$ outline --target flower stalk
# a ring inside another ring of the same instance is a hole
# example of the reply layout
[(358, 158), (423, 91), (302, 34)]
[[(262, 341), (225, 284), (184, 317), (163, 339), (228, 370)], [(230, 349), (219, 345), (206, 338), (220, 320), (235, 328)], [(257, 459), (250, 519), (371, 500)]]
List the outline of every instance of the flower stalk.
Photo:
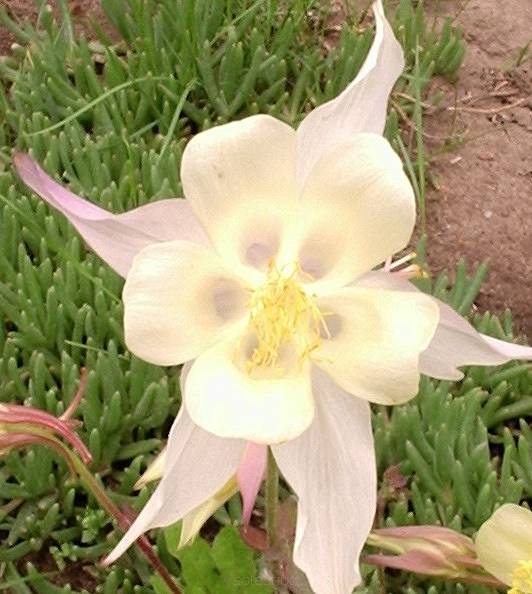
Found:
[(279, 468), (270, 448), (268, 448), (267, 471), (265, 485), (265, 507), (267, 542), (268, 549), (273, 553), (270, 557), (270, 565), (272, 572), (274, 586), (279, 594), (284, 594), (287, 592), (285, 579), (283, 569), (282, 555), (280, 550), (281, 546), (278, 529), (279, 525)]
[(265, 498), (266, 528), (269, 548), (272, 549), (278, 545), (278, 534), (277, 530), (278, 518), (279, 492), (279, 470), (274, 457), (270, 449), (268, 450), (267, 473), (265, 487)]

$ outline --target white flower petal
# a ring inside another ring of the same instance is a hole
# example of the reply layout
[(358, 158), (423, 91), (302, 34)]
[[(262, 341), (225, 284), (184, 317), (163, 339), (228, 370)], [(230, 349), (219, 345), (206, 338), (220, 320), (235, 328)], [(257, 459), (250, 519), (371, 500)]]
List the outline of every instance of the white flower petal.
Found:
[[(507, 357), (493, 348), (487, 340), (474, 329), (472, 325), (450, 307), (442, 302), (435, 300), (440, 308), (440, 322), (432, 340), (427, 348), (420, 357), (420, 371), (424, 374), (436, 378), (456, 381), (462, 379), (465, 375), (457, 368), (466, 365), (500, 365), (509, 361), (512, 357)], [(528, 358), (532, 358), (530, 353)]]
[(506, 362), (513, 360), (532, 360), (532, 347), (508, 342), (501, 340), (482, 334), (480, 334), (481, 338), (499, 355), (503, 356)]
[(195, 136), (188, 144), (183, 155), (181, 174), (184, 192), (194, 211), (205, 227), (218, 253), (236, 266), (254, 266), (260, 268), (277, 252), (282, 236), (282, 229), (296, 203), (295, 174), (295, 131), (289, 126), (270, 116), (258, 115), (210, 129)]
[(475, 540), (475, 546), (479, 560), (485, 569), (507, 585), (511, 585), (513, 572), (520, 561), (532, 561), (532, 512), (522, 507), (512, 504), (505, 504), (496, 511), (480, 528)]
[(22, 180), (49, 204), (66, 216), (92, 249), (120, 275), (126, 277), (134, 257), (140, 250), (148, 245), (162, 241), (181, 240), (207, 244), (209, 240), (187, 201), (180, 199), (160, 200), (118, 215), (109, 212), (76, 195), (64, 188), (45, 173), (29, 155), (17, 154), (14, 158), (15, 167)]
[(225, 269), (214, 252), (206, 247), (188, 242), (177, 241), (150, 245), (143, 249), (135, 258), (123, 290), (125, 339), (128, 348), (140, 358), (158, 365), (176, 365), (192, 359), (231, 330), (246, 313), (247, 292), (240, 283), (239, 279)]
[(299, 255), (302, 268), (317, 280), (312, 284), (317, 292), (327, 292), (330, 288), (346, 285), (358, 276), (367, 272), (408, 243), (415, 223), (415, 198), (410, 183), (403, 170), (401, 161), (384, 137), (373, 134), (357, 134), (348, 142), (336, 145), (322, 156), (311, 172), (303, 192), (304, 211), (301, 215), (299, 238)]
[(245, 444), (242, 440), (222, 439), (202, 429), (194, 424), (183, 406), (173, 425), (169, 437), (164, 475), (156, 490), (140, 514), (119, 543), (105, 561), (106, 565), (112, 563), (119, 557), (147, 530), (158, 527), (167, 526), (176, 522), (218, 492), (228, 481), (235, 474), (244, 449)]
[[(437, 299), (433, 298), (440, 309), (440, 317), (438, 326), (432, 340), (426, 350), (420, 356), (420, 372), (438, 379), (451, 380), (459, 380), (463, 378), (463, 373), (457, 368), (468, 365), (477, 365), (494, 366), (503, 364), (513, 360), (532, 360), (532, 348), (496, 339), (477, 332), (471, 324), (448, 305)], [(420, 292), (417, 288), (407, 280), (395, 274), (376, 271), (364, 276), (356, 282), (356, 286), (373, 287), (379, 287), (401, 291)]]
[(319, 300), (320, 309), (328, 314), (325, 319), (330, 327), (331, 339), (325, 339), (315, 353), (314, 360), (323, 369), (345, 390), (361, 398), (383, 404), (397, 404), (413, 398), (418, 391), (419, 377), (418, 361), (420, 353), (427, 347), (435, 331), (439, 316), (438, 307), (431, 297), (418, 293), (406, 293), (381, 289), (352, 287), (344, 289)]
[(360, 581), (358, 563), (360, 552), (371, 528), (376, 508), (376, 472), (369, 404), (348, 394), (317, 368), (313, 372), (313, 388), (316, 401), (316, 416), (310, 428), (298, 438), (285, 444), (273, 446), (272, 450), (282, 473), (298, 497), (298, 513), (294, 557), (295, 564), (305, 572), (315, 594), (348, 594)]
[(133, 487), (139, 490), (149, 483), (162, 478), (166, 462), (167, 450), (166, 445), (151, 463), (143, 474), (139, 478)]
[(294, 438), (303, 432), (312, 422), (314, 407), (308, 365), (304, 364), (299, 368), (288, 373), (280, 373), (258, 379), (245, 371), (244, 364), (237, 362), (238, 339), (229, 339), (218, 343), (200, 355), (193, 363), (185, 384), (184, 401), (191, 417), (201, 427), (222, 437), (241, 438), (261, 444), (277, 443)]
[(297, 131), (297, 183), (302, 186), (307, 176), (325, 151), (335, 144), (349, 139), (355, 134), (362, 132), (371, 132), (382, 135), (385, 124), (388, 98), (394, 85), (404, 68), (403, 51), (385, 17), (381, 0), (373, 3), (376, 25), (376, 30), (374, 42), (365, 62), (356, 77), (339, 96), (312, 111), (303, 121)]

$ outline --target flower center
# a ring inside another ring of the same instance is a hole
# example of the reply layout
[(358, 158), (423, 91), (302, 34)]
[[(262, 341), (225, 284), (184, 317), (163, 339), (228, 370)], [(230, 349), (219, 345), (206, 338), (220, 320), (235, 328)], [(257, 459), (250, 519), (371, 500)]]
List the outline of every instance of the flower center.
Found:
[(520, 561), (512, 573), (512, 587), (508, 592), (508, 594), (528, 594), (532, 593), (532, 561)]
[(279, 366), (279, 359), (283, 348), (287, 346), (293, 348), (300, 362), (307, 358), (321, 343), (321, 327), (327, 332), (323, 315), (315, 304), (314, 299), (305, 292), (297, 280), (301, 273), (300, 265), (296, 264), (286, 266), (279, 270), (272, 259), (269, 264), (266, 282), (253, 292), (249, 305), (250, 309), (250, 328), (256, 340), (256, 344), (247, 362), (248, 373), (257, 368), (275, 368)]

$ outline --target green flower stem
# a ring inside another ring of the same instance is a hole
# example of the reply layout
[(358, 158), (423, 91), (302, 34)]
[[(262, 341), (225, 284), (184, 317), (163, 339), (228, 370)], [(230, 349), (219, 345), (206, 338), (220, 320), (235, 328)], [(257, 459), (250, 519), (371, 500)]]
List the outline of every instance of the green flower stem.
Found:
[(266, 514), (266, 526), (268, 546), (271, 555), (270, 562), (276, 594), (288, 594), (287, 586), (282, 567), (283, 547), (278, 534), (279, 485), (279, 469), (270, 448), (269, 447), (268, 452), (265, 500)]
[(269, 447), (268, 452), (265, 500), (266, 512), (266, 528), (269, 548), (272, 549), (278, 547), (278, 533), (277, 529), (278, 519), (279, 489), (279, 470), (276, 462), (270, 448)]

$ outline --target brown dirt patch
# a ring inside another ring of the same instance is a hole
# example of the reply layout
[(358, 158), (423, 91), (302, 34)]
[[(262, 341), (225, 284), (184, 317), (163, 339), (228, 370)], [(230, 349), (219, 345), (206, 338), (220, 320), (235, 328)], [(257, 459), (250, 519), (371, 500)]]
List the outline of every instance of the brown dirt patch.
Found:
[[(452, 269), (459, 258), (464, 256), (471, 265), (490, 259), (490, 275), (482, 290), (478, 303), (479, 308), (501, 313), (507, 306), (514, 311), (517, 328), (532, 338), (532, 64), (530, 60), (518, 68), (513, 67), (519, 50), (531, 39), (532, 3), (522, 0), (507, 0), (503, 7), (498, 0), (471, 0), (457, 19), (464, 30), (468, 48), (467, 55), (457, 86), (438, 80), (434, 84), (445, 93), (444, 107), (452, 109), (440, 109), (425, 118), (426, 133), (440, 137), (455, 137), (462, 132), (466, 142), (457, 148), (436, 156), (442, 142), (427, 140), (434, 160), (431, 168), (440, 188), (430, 192), (427, 198), (428, 258), (433, 270)], [(456, 14), (456, 2), (441, 2), (439, 11), (444, 14)]]
[[(113, 32), (104, 14), (100, 4), (100, 0), (68, 0), (68, 6), (73, 17), (77, 32), (83, 34), (88, 37), (93, 37), (92, 21), (95, 21), (103, 27), (106, 32)], [(35, 23), (38, 17), (38, 11), (34, 0), (0, 0), (0, 7), (5, 7), (18, 24), (21, 24), (28, 21)], [(0, 26), (0, 55), (5, 55), (9, 53), (11, 45), (16, 40), (13, 34)], [(55, 15), (59, 15), (58, 3), (53, 0), (49, 0)]]
[(33, 564), (40, 573), (44, 575), (47, 580), (57, 586), (63, 587), (69, 585), (76, 591), (84, 589), (89, 592), (96, 592), (97, 581), (93, 574), (95, 573), (93, 564), (81, 561), (68, 563), (63, 569), (59, 570), (49, 551), (44, 548), (38, 552), (27, 554), (18, 564), (18, 568), (23, 576), (26, 572), (26, 565), (29, 563)]

